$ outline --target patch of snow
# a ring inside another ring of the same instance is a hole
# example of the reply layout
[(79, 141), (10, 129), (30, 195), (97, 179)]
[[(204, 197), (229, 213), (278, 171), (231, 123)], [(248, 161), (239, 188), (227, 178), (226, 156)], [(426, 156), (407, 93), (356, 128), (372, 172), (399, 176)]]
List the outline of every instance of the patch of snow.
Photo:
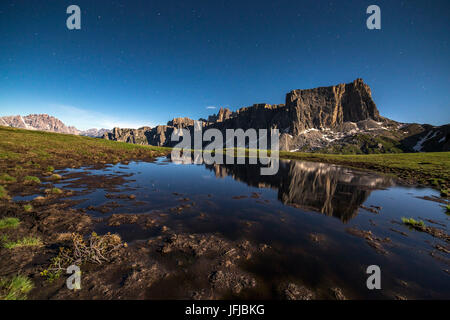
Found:
[(435, 131), (437, 132), (433, 132), (435, 133), (428, 139), (432, 139), (436, 137), (437, 134), (438, 136), (439, 132), (440, 131)]
[(432, 132), (431, 130), (426, 136), (419, 140), (415, 146), (413, 148), (414, 151), (420, 152), (422, 150), (423, 144), (426, 140), (430, 139), (430, 134), (431, 136)]
[(29, 126), (28, 125), (24, 120), (23, 118), (20, 114), (20, 118), (23, 123), (25, 127), (25, 129), (29, 129)]
[(439, 143), (441, 143), (445, 141), (446, 136), (444, 135), (439, 141)]
[(307, 129), (301, 132), (300, 134), (306, 134), (312, 131), (320, 131), (318, 129), (314, 128), (309, 128), (311, 129)]

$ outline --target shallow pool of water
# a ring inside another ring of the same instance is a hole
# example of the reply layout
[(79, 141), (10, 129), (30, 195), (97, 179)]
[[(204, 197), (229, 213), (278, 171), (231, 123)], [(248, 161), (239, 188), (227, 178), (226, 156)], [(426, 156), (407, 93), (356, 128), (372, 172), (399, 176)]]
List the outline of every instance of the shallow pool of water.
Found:
[[(271, 176), (261, 176), (259, 165), (228, 165), (176, 164), (162, 157), (153, 163), (139, 162), (110, 166), (106, 170), (68, 169), (62, 174), (69, 175), (82, 171), (94, 176), (123, 176), (125, 183), (115, 186), (113, 190), (75, 186), (76, 177), (55, 185), (61, 188), (84, 190), (83, 194), (70, 199), (82, 200), (77, 206), (82, 209), (114, 202), (118, 205), (105, 214), (89, 209), (89, 213), (97, 217), (106, 217), (114, 213), (143, 214), (157, 211), (168, 215), (167, 226), (176, 233), (217, 233), (230, 240), (246, 239), (255, 243), (263, 243), (271, 246), (275, 253), (248, 262), (242, 267), (266, 284), (267, 292), (261, 293), (261, 297), (270, 299), (270, 288), (280, 281), (295, 280), (317, 290), (337, 285), (353, 298), (394, 298), (401, 295), (410, 298), (450, 298), (449, 254), (435, 249), (436, 245), (449, 249), (445, 241), (411, 229), (401, 223), (402, 216), (424, 220), (426, 224), (449, 232), (449, 217), (441, 203), (420, 199), (424, 196), (439, 197), (438, 191), (428, 188), (417, 188), (398, 185), (392, 178), (333, 165), (300, 161), (281, 161), (278, 174)], [(125, 225), (113, 228), (100, 223), (97, 230), (117, 232), (127, 241), (144, 240), (159, 234), (159, 230), (145, 230), (137, 226)], [(377, 265), (381, 268), (382, 290), (368, 290), (366, 268), (370, 265)], [(371, 231), (373, 236), (383, 240), (381, 244), (385, 253), (380, 253), (363, 238), (349, 233), (349, 229)], [(185, 204), (182, 214), (175, 214), (173, 209)], [(132, 199), (122, 195), (133, 195)]]

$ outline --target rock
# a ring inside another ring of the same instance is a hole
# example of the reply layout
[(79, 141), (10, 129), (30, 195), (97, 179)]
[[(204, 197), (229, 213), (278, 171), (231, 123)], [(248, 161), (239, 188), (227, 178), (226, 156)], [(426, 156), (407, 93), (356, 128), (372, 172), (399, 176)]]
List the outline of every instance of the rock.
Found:
[(347, 300), (345, 296), (340, 288), (335, 287), (330, 289), (336, 300)]
[(209, 281), (214, 288), (223, 289), (231, 289), (234, 294), (239, 294), (243, 289), (255, 287), (256, 285), (256, 280), (248, 275), (245, 274), (241, 276), (239, 271), (238, 273), (229, 271), (224, 272), (221, 270), (211, 272), (209, 277)]
[(370, 206), (372, 207), (367, 207), (363, 205), (360, 206), (360, 207), (365, 210), (371, 212), (375, 214), (379, 214), (380, 213), (379, 210), (374, 207)]
[(289, 283), (282, 291), (285, 299), (290, 300), (311, 300), (315, 297), (312, 291), (303, 286), (298, 285), (293, 283)]
[(214, 285), (218, 283), (219, 282), (224, 281), (225, 277), (223, 272), (219, 270), (220, 271), (215, 271), (210, 275), (209, 279), (210, 283)]
[(392, 241), (388, 238), (382, 239), (378, 237), (375, 236), (371, 231), (361, 230), (360, 230), (356, 228), (348, 228), (347, 227), (346, 232), (352, 235), (365, 239), (368, 245), (375, 249), (378, 253), (385, 254), (387, 254), (387, 252), (382, 245), (382, 243), (387, 243)]
[(319, 243), (323, 242), (325, 239), (325, 235), (321, 234), (314, 233), (310, 233), (309, 236), (310, 240), (314, 242)]
[(119, 226), (123, 224), (133, 224), (137, 222), (138, 220), (138, 215), (132, 214), (112, 214), (107, 220), (108, 227), (109, 226)]

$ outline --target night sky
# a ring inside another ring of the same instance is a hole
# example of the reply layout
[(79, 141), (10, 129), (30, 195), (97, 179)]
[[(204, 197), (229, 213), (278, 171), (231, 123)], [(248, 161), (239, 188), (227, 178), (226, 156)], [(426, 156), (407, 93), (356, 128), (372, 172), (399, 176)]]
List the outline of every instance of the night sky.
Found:
[[(124, 127), (164, 124), (173, 117), (186, 116), (196, 119), (217, 112), (220, 106), (235, 109), (255, 103), (284, 103), (285, 94), (293, 89), (303, 89), (349, 82), (361, 76), (371, 87), (374, 99), (382, 115), (398, 121), (438, 124), (449, 123), (450, 61), (450, 1), (397, 1), (361, 0), (321, 1), (317, 0), (225, 1), (210, 0), (190, 1), (123, 0), (119, 1), (85, 0), (24, 0), (20, 1), (0, 0), (0, 115), (47, 113), (81, 129), (119, 126)], [(381, 7), (382, 30), (366, 29), (366, 9), (371, 3)], [(71, 3), (81, 7), (81, 30), (69, 31), (66, 26), (66, 9)]]

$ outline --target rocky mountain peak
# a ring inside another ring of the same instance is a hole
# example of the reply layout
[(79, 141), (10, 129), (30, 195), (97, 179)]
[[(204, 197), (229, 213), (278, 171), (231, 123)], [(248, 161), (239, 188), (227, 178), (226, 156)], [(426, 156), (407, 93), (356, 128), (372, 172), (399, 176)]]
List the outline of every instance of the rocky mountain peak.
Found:
[(167, 125), (179, 128), (183, 128), (189, 126), (193, 126), (194, 124), (194, 120), (186, 117), (181, 118), (181, 117), (179, 118), (175, 118), (168, 122)]
[(81, 132), (74, 127), (70, 127), (66, 126), (63, 122), (56, 118), (47, 114), (31, 114), (23, 117), (19, 115), (13, 116), (6, 116), (0, 118), (0, 124), (13, 127), (34, 130), (38, 130), (54, 132), (72, 134), (78, 134)]
[(346, 122), (356, 122), (369, 119), (377, 121), (383, 120), (382, 119), (372, 98), (370, 87), (359, 78), (350, 83), (304, 90), (294, 90), (287, 94), (286, 99), (286, 105), (289, 109), (290, 116), (292, 120), (292, 133), (295, 135), (299, 134), (305, 130), (314, 128), (318, 129), (323, 128), (334, 128)]

